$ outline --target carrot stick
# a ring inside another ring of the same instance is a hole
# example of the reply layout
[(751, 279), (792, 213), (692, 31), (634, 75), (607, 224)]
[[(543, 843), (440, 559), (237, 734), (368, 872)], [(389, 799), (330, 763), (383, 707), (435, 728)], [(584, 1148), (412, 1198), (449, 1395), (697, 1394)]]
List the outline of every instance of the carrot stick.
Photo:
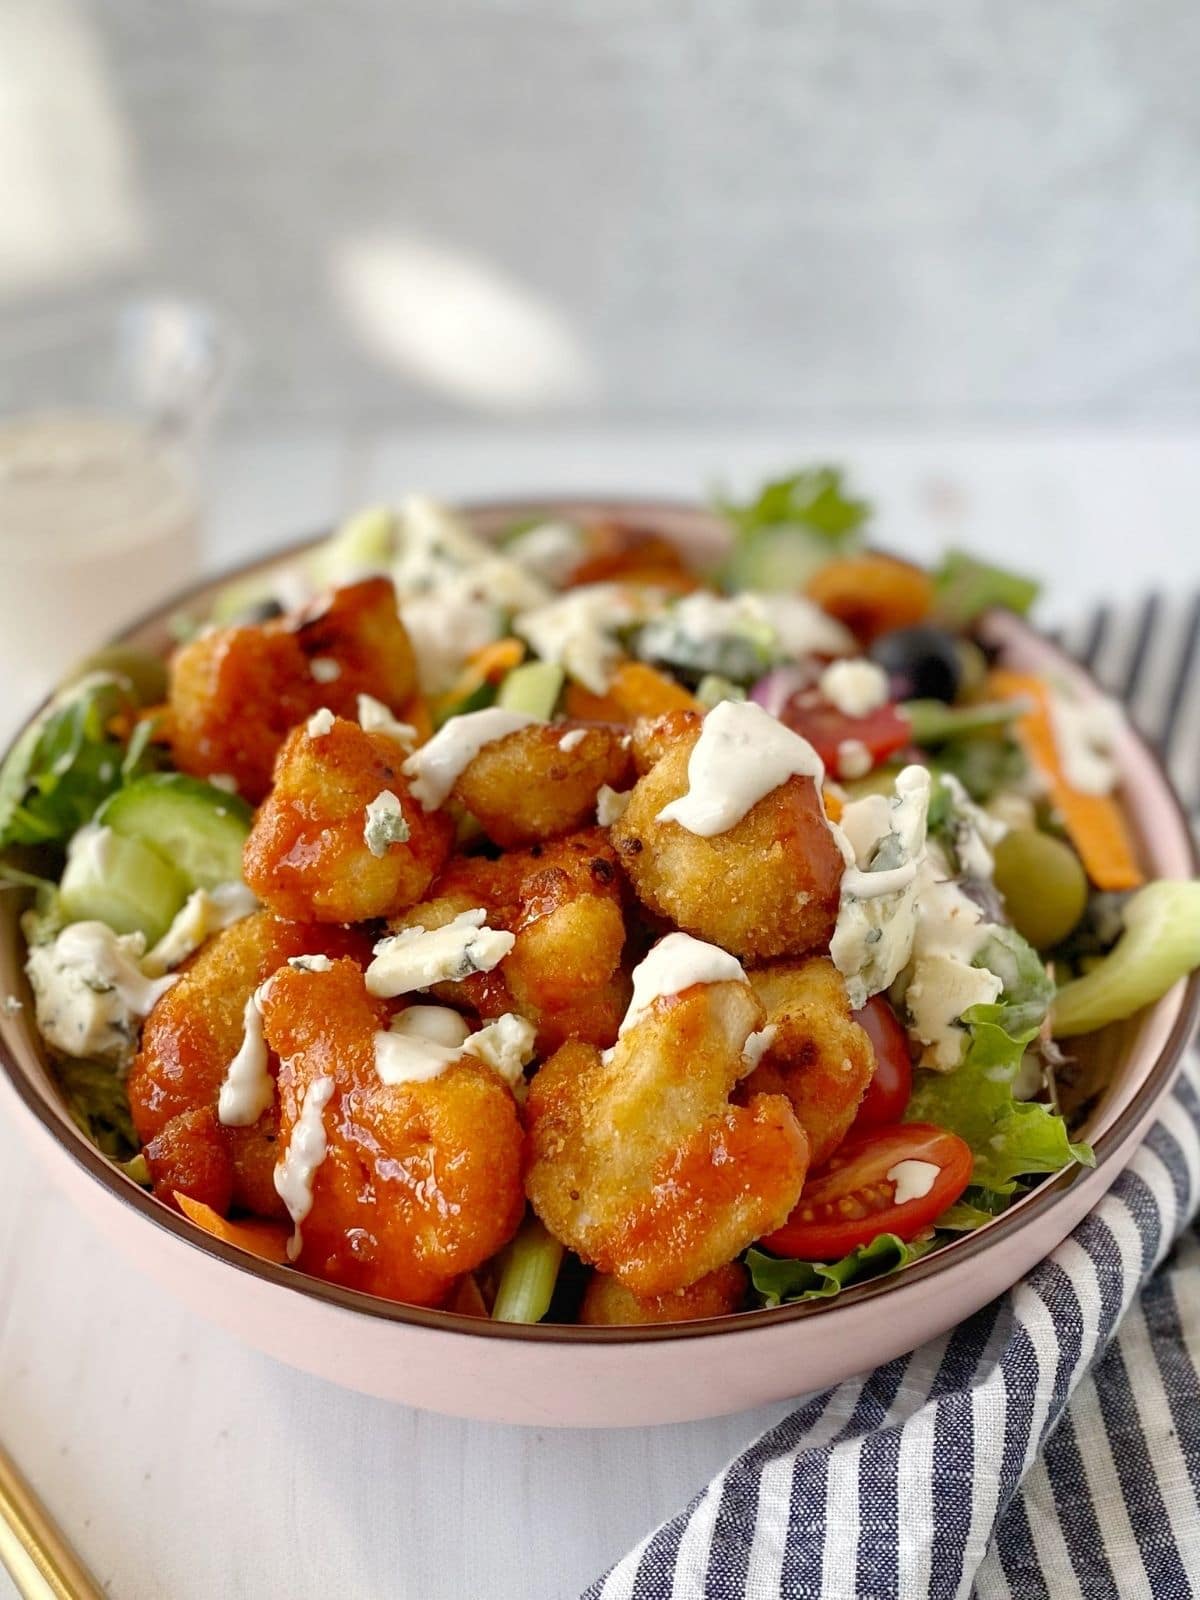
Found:
[(990, 674), (989, 685), (999, 698), (1023, 697), (1031, 701), (1033, 709), (1016, 721), (1015, 730), (1033, 766), (1046, 778), (1053, 802), (1092, 882), (1102, 890), (1134, 889), (1144, 882), (1124, 816), (1113, 797), (1079, 791), (1068, 782), (1061, 761), (1052, 721), (1050, 690), (1040, 677), (997, 668)]
[(220, 1216), (213, 1208), (175, 1190), (174, 1197), (184, 1215), (197, 1226), (217, 1238), (236, 1246), (261, 1259), (285, 1265), (287, 1259), (286, 1247), (291, 1230), (282, 1224), (262, 1219), (231, 1221)]

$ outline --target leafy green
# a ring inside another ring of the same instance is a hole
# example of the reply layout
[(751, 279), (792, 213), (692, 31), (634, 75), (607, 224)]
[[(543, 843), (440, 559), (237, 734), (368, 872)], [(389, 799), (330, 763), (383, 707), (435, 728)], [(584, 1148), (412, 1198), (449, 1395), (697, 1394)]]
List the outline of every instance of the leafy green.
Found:
[(1000, 791), (1021, 781), (1028, 771), (1027, 759), (1016, 741), (1008, 739), (968, 737), (941, 745), (932, 764), (936, 771), (947, 772), (957, 777), (973, 800), (979, 803), (987, 801)]
[(969, 1185), (957, 1202), (936, 1218), (936, 1226), (939, 1231), (958, 1233), (973, 1231), (1003, 1212), (1012, 1202), (1013, 1196)]
[(767, 1307), (833, 1297), (843, 1288), (894, 1273), (926, 1253), (934, 1246), (933, 1238), (908, 1244), (892, 1233), (882, 1233), (837, 1261), (828, 1264), (775, 1257), (753, 1246), (744, 1258), (754, 1287)]
[(819, 537), (835, 549), (842, 547), (863, 527), (870, 514), (869, 504), (848, 494), (841, 469), (828, 465), (809, 468), (767, 483), (753, 500), (740, 504), (717, 497), (717, 508), (744, 538), (762, 529), (793, 525)]
[(956, 625), (964, 625), (990, 607), (1003, 607), (1024, 616), (1039, 594), (1039, 584), (1034, 580), (982, 561), (961, 550), (951, 550), (946, 553), (941, 568), (935, 575), (935, 592), (938, 611), (943, 618)]
[(112, 1065), (92, 1060), (61, 1057), (55, 1060), (55, 1068), (68, 1110), (75, 1123), (105, 1156), (118, 1161), (126, 1161), (135, 1156), (139, 1148), (124, 1084)]
[(127, 687), (115, 677), (98, 675), (81, 680), (62, 692), (17, 741), (0, 771), (0, 847), (15, 845), (62, 844), (93, 816), (100, 803), (121, 786), (124, 779), (153, 765), (148, 733), (141, 736), (131, 752), (107, 729), (114, 716), (134, 710)]

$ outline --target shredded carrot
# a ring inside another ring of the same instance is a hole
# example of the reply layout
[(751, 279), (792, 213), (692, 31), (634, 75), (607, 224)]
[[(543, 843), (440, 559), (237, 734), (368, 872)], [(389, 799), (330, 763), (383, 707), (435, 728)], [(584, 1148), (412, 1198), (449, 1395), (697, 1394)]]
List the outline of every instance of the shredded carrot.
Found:
[(290, 1230), (283, 1224), (261, 1219), (231, 1221), (220, 1216), (213, 1208), (176, 1190), (174, 1197), (184, 1215), (197, 1226), (217, 1238), (236, 1246), (261, 1259), (281, 1264), (287, 1261), (286, 1248)]
[(437, 699), (437, 708), (442, 715), (452, 714), (454, 708), (470, 697), (486, 683), (498, 683), (525, 658), (525, 644), (514, 636), (487, 643), (471, 654), (452, 687)]
[(832, 823), (840, 823), (844, 810), (844, 804), (842, 796), (836, 791), (827, 787), (822, 790), (822, 795), (828, 820)]
[(1124, 816), (1116, 801), (1108, 795), (1081, 792), (1069, 783), (1063, 769), (1053, 727), (1049, 686), (1038, 676), (995, 668), (989, 676), (989, 689), (998, 699), (1026, 698), (1033, 709), (1016, 721), (1015, 730), (1031, 762), (1048, 782), (1052, 800), (1092, 882), (1102, 890), (1133, 889), (1144, 882)]

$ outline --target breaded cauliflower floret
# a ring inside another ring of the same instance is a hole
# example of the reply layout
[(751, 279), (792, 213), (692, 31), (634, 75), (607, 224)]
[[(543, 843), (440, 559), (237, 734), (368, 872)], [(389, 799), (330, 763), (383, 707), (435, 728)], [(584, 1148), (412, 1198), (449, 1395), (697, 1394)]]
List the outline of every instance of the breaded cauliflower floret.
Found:
[(818, 957), (750, 972), (748, 976), (775, 1032), (755, 1071), (742, 1084), (743, 1094), (785, 1094), (810, 1141), (812, 1167), (822, 1166), (839, 1146), (852, 1123), (875, 1068), (874, 1050), (865, 1031), (854, 1021), (843, 979), (828, 958)]
[(742, 1307), (748, 1286), (748, 1274), (739, 1262), (729, 1262), (684, 1289), (652, 1296), (638, 1296), (610, 1275), (596, 1273), (591, 1277), (582, 1300), (578, 1320), (581, 1325), (640, 1325), (694, 1320), (734, 1313)]
[(375, 1069), (374, 1034), (386, 1026), (387, 1006), (368, 995), (361, 970), (351, 961), (338, 961), (326, 972), (283, 968), (263, 995), (264, 1033), (280, 1058), (281, 1152), (286, 1150), (308, 1092), (320, 1079), (332, 1080), (331, 1095), (320, 1116), (327, 1149), (312, 1178), (312, 1206), (301, 1225), (300, 1265), (323, 1277), (391, 1299), (429, 1305), (443, 1303), (457, 1278), (496, 1253), (514, 1233), (525, 1209), (521, 1183), (521, 1130), (513, 1094), (496, 1072), (468, 1055), (428, 1081), (384, 1084)]
[(207, 630), (177, 652), (171, 662), (168, 729), (176, 766), (201, 778), (221, 774), (234, 778), (243, 797), (257, 804), (269, 787), (276, 755), (288, 731), (324, 705), (339, 715), (354, 717), (359, 693), (371, 695), (394, 710), (403, 707), (416, 690), (413, 650), (397, 612), (394, 588), (388, 579), (372, 578), (343, 588), (301, 613), (259, 624)]
[(243, 1041), (246, 1003), (257, 988), (290, 958), (310, 954), (368, 956), (367, 942), (351, 932), (276, 919), (266, 911), (238, 921), (209, 941), (150, 1012), (143, 1030), (141, 1048), (129, 1071), (127, 1089), (135, 1128), (143, 1145), (157, 1195), (171, 1203), (176, 1189), (225, 1213), (231, 1204), (265, 1217), (285, 1214), (272, 1184), (278, 1126), (278, 1106), (270, 1106), (251, 1127), (222, 1127), (216, 1115), (220, 1086)]
[[(426, 812), (412, 796), (401, 770), (406, 750), (385, 732), (365, 732), (357, 723), (335, 718), (326, 731), (310, 731), (306, 722), (289, 734), (276, 763), (274, 787), (260, 808), (245, 847), (244, 871), (247, 884), (280, 916), (340, 923), (371, 920), (398, 912), (421, 898), (446, 860), (453, 841), (453, 822), (443, 812)], [(384, 825), (373, 835), (371, 818), (379, 811)]]
[(533, 724), (486, 745), (462, 772), (454, 786), (453, 796), (474, 816), (494, 843), (506, 848), (548, 840), (575, 830), (594, 819), (597, 795), (602, 785), (623, 786), (632, 766), (621, 730), (600, 725), (570, 724)]
[(624, 813), (611, 829), (612, 842), (640, 900), (650, 909), (691, 934), (717, 944), (744, 959), (761, 961), (826, 947), (834, 929), (844, 862), (822, 812), (821, 800), (810, 777), (795, 775), (766, 795), (728, 830), (711, 837), (696, 836), (674, 820), (658, 821), (660, 811), (688, 791), (688, 759), (700, 734), (701, 718), (693, 713), (672, 713), (658, 724), (639, 728), (634, 747), (641, 763), (651, 763), (634, 788)]
[(749, 1035), (763, 1024), (763, 1011), (747, 982), (721, 981), (655, 999), (603, 1058), (592, 1046), (576, 1042), (565, 1044), (533, 1078), (526, 1107), (528, 1138), (526, 1190), (535, 1210), (555, 1237), (642, 1297), (680, 1290), (727, 1263), (752, 1241), (782, 1224), (799, 1198), (808, 1162), (807, 1139), (783, 1096), (754, 1096), (747, 1107), (729, 1105), (729, 1096), (744, 1068), (743, 1052)]
[(479, 857), (453, 859), (434, 884), (429, 898), (392, 922), (396, 930), (419, 925), (429, 929), (440, 927), (466, 910), (484, 908), (489, 926), (514, 933), (516, 944), (495, 970), (434, 988), (435, 997), (472, 1008), (485, 1018), (516, 1010), (537, 1026), (539, 1054), (547, 1055), (569, 1038), (581, 1038), (603, 1047), (613, 1042), (630, 996), (630, 981), (620, 966), (625, 939), (620, 877), (615, 857), (603, 830), (595, 828), (524, 851), (511, 851), (494, 861)]

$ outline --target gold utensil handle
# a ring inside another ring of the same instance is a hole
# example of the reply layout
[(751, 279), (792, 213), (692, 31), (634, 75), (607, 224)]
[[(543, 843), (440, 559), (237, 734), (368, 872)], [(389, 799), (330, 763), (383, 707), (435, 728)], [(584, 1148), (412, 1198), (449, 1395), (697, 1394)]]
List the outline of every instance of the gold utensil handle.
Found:
[(106, 1600), (101, 1591), (6, 1452), (0, 1446), (0, 1559), (11, 1576), (23, 1600)]

